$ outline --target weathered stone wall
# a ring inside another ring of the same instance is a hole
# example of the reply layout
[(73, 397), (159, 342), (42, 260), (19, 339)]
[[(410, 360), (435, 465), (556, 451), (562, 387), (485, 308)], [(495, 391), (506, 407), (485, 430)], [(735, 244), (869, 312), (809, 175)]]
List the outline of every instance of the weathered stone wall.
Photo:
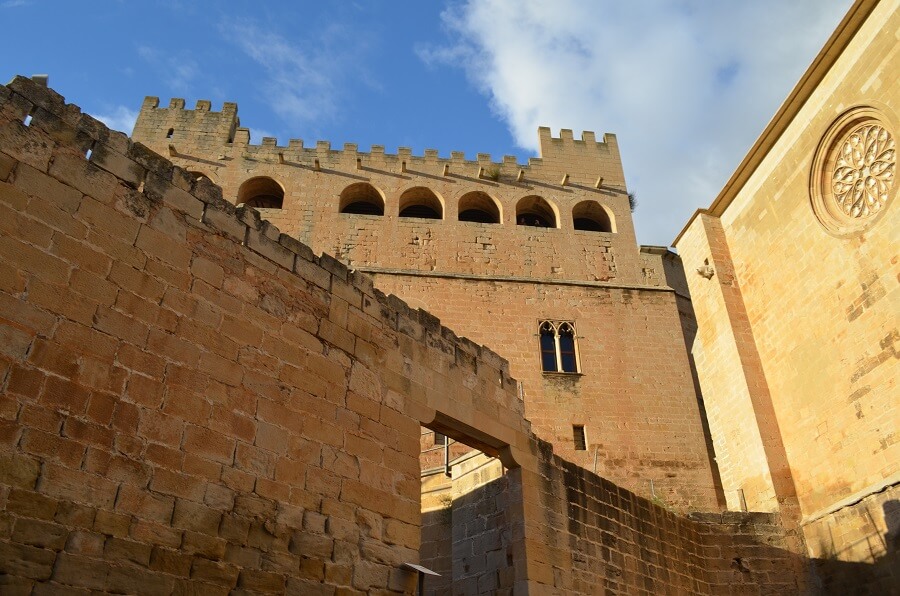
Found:
[(861, 500), (844, 504), (837, 509), (805, 524), (804, 532), (809, 553), (813, 561), (816, 583), (823, 593), (834, 594), (866, 593), (875, 594), (889, 594), (896, 593), (900, 584), (900, 487), (894, 485), (886, 490), (869, 495)]
[[(522, 382), (526, 414), (538, 436), (553, 443), (556, 453), (598, 474), (637, 493), (649, 495), (652, 481), (659, 496), (669, 505), (681, 509), (712, 511), (718, 507), (701, 418), (674, 294), (666, 291), (612, 289), (458, 279), (375, 274), (376, 286), (440, 314), (443, 323), (510, 359), (510, 373)], [(543, 374), (540, 369), (536, 322), (544, 317), (576, 321), (582, 375)], [(575, 451), (572, 426), (577, 424), (585, 427), (587, 450)]]
[[(806, 593), (805, 562), (796, 552), (796, 543), (783, 532), (778, 514), (727, 512), (681, 516), (554, 455), (550, 444), (542, 443), (539, 455), (541, 478), (539, 490), (541, 532), (538, 538), (553, 554), (548, 574), (555, 593), (574, 594), (618, 593), (758, 594), (763, 593), (794, 594)], [(507, 512), (514, 485), (498, 460), (477, 456), (454, 465), (452, 481), (426, 480), (422, 492), (436, 508), (431, 511), (432, 526), (423, 528), (423, 537), (431, 536), (429, 560), (441, 574), (452, 573), (452, 584), (445, 578), (428, 578), (428, 594), (505, 594), (512, 583), (510, 538), (514, 535)], [(445, 539), (448, 532), (453, 535), (452, 545)], [(452, 554), (452, 569), (446, 568)]]
[[(717, 484), (685, 345), (681, 310), (668, 283), (671, 278), (683, 292), (683, 278), (671, 274), (676, 261), (638, 252), (615, 136), (605, 134), (600, 142), (588, 131), (578, 141), (566, 129), (555, 139), (547, 128), (540, 129), (541, 157), (520, 165), (510, 156), (495, 164), (487, 154), (470, 161), (456, 151), (446, 160), (434, 149), (415, 157), (407, 147), (388, 155), (381, 146), (363, 153), (350, 143), (340, 151), (321, 141), (307, 148), (297, 139), (280, 148), (274, 138), (251, 146), (246, 128), (229, 137), (229, 123), (238, 126), (232, 103), (213, 113), (203, 101), (197, 110), (185, 110), (183, 100), (175, 100), (166, 108), (150, 97), (144, 103), (134, 131), (135, 139), (166, 155), (183, 168), (207, 175), (223, 186), (225, 196), (236, 202), (242, 183), (257, 176), (271, 177), (284, 189), (283, 209), (260, 209), (263, 217), (316, 250), (333, 254), (353, 268), (374, 274), (380, 288), (436, 315), (456, 331), (498, 352), (511, 362), (511, 373), (523, 381), (527, 413), (537, 435), (553, 443), (558, 453), (585, 466), (597, 466), (598, 473), (645, 495), (652, 481), (667, 503), (680, 508), (714, 509), (720, 505), (714, 488)], [(581, 375), (542, 375), (537, 330), (540, 319), (574, 321), (579, 337)], [(434, 191), (444, 207), (442, 220), (398, 218), (402, 193), (420, 186)], [(557, 209), (559, 228), (543, 228), (515, 225), (518, 201), (535, 194), (544, 198)], [(384, 200), (384, 216), (341, 214), (339, 208), (344, 190), (369, 183)], [(457, 221), (462, 198), (474, 191), (487, 193), (501, 214), (499, 225)], [(574, 230), (572, 211), (582, 201), (597, 201), (612, 215), (615, 233)], [(589, 449), (575, 451), (572, 428), (584, 425)], [(480, 168), (497, 176), (478, 176)]]
[(435, 319), (373, 289), (371, 280), (279, 233), (250, 210), (236, 211), (209, 182), (198, 180), (123, 135), (111, 132), (52, 92), (19, 77), (0, 91), (0, 301), (0, 571), (9, 590), (26, 591), (34, 586), (145, 593), (251, 591), (333, 594), (334, 590), (410, 592), (415, 582), (398, 565), (418, 559), (420, 513), (419, 454), (420, 424), (440, 420), (471, 432), (478, 447), (498, 449), (528, 436), (523, 409), (506, 363), (494, 354), (456, 336)]
[[(900, 55), (896, 52), (900, 5), (896, 0), (856, 3), (837, 38), (842, 45), (827, 52), (837, 60), (821, 74), (820, 79), (766, 153), (754, 156), (753, 169), (731, 194), (727, 206), (697, 216), (678, 241), (700, 326), (695, 353), (725, 487), (743, 487), (750, 505), (797, 496), (800, 509), (796, 523), (819, 518), (844, 502), (859, 500), (897, 483), (900, 473), (900, 430), (897, 423), (898, 333), (897, 314), (900, 310), (900, 262), (897, 235), (900, 225), (896, 179), (883, 213), (867, 228), (852, 234), (835, 234), (820, 223), (812, 207), (811, 181), (815, 172), (814, 156), (830, 125), (851, 108), (868, 105), (880, 111), (882, 122), (895, 138), (900, 132)], [(716, 274), (709, 280), (692, 273), (708, 259)], [(746, 423), (755, 418), (763, 440)], [(775, 449), (770, 437), (779, 437)]]

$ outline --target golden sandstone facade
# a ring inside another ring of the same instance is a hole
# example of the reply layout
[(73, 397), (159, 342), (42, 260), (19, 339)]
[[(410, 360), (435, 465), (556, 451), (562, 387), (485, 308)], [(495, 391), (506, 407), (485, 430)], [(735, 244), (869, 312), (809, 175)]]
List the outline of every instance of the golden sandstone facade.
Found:
[[(349, 144), (339, 151), (322, 141), (307, 149), (299, 139), (279, 147), (274, 139), (263, 139), (261, 146), (248, 144), (249, 131), (240, 127), (235, 104), (226, 104), (221, 112), (209, 112), (209, 102), (199, 101), (195, 110), (184, 110), (184, 100), (174, 99), (164, 108), (152, 97), (145, 100), (132, 136), (187, 170), (215, 181), (232, 203), (258, 206), (263, 217), (318, 252), (333, 254), (353, 269), (371, 274), (377, 287), (433, 314), (459, 334), (490, 347), (511, 361), (511, 373), (522, 381), (526, 414), (537, 433), (567, 458), (647, 497), (655, 495), (674, 508), (716, 509), (718, 502), (697, 396), (689, 368), (676, 293), (666, 282), (661, 256), (638, 250), (615, 136), (606, 134), (599, 143), (589, 131), (578, 141), (566, 129), (555, 139), (546, 128), (540, 129), (541, 157), (520, 165), (510, 156), (496, 163), (482, 153), (475, 161), (455, 152), (446, 160), (433, 149), (415, 157), (404, 147), (395, 156), (376, 146), (366, 153)], [(569, 362), (562, 362), (565, 346), (567, 330), (573, 337)], [(545, 336), (550, 349), (542, 356), (542, 323)]]
[[(900, 395), (898, 365), (900, 297), (900, 212), (897, 204), (896, 143), (900, 128), (900, 39), (900, 3), (887, 0), (880, 2), (857, 2), (712, 206), (697, 213), (675, 242), (684, 262), (699, 326), (694, 352), (724, 487), (741, 486), (751, 510), (781, 510), (786, 523), (802, 526), (810, 556), (898, 567), (898, 536), (900, 532)], [(711, 276), (692, 273), (709, 266)]]
[[(103, 126), (52, 91), (21, 77), (0, 88), (0, 580), (3, 592), (412, 594), (416, 578), (403, 564), (422, 562), (441, 571), (430, 592), (459, 594), (678, 593), (890, 593), (897, 590), (897, 220), (894, 141), (898, 130), (898, 1), (858, 1), (713, 206), (694, 217), (676, 242), (685, 264), (664, 248), (636, 246), (615, 137), (541, 132), (541, 157), (523, 165), (506, 158), (397, 154), (299, 143), (250, 145), (233, 103), (214, 113), (207, 101), (190, 110), (146, 100), (132, 140)], [(485, 452), (460, 456), (451, 478), (419, 474), (422, 426)]]

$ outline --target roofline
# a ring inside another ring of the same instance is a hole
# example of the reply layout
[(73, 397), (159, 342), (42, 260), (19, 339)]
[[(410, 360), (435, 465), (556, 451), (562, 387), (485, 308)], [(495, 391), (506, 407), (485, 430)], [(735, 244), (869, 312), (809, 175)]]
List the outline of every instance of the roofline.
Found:
[(751, 148), (708, 209), (697, 209), (671, 244), (676, 245), (696, 217), (702, 213), (720, 217), (731, 203), (793, 120), (846, 48), (863, 23), (879, 2), (879, 0), (856, 0), (786, 99)]

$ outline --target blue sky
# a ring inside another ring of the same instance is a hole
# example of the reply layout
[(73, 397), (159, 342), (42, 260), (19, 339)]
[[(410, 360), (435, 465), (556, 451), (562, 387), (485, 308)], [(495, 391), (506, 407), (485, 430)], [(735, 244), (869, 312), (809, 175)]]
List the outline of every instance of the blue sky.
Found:
[(415, 155), (434, 147), (443, 157), (454, 151), (490, 153), (497, 160), (509, 153), (524, 161), (536, 152), (538, 126), (605, 132), (617, 133), (629, 187), (639, 199), (635, 222), (640, 243), (669, 244), (693, 210), (709, 204), (851, 4), (849, 0), (644, 0), (629, 2), (606, 0), (514, 0), (286, 2), (91, 1), (0, 0), (0, 22), (7, 24), (0, 39), (0, 80), (19, 74), (49, 73), (51, 86), (90, 113), (127, 132), (145, 95), (186, 98), (189, 107), (198, 99), (210, 99), (217, 110), (224, 101), (237, 101), (242, 125), (251, 128), (253, 143), (266, 136), (303, 139), (309, 145), (322, 138), (337, 146), (354, 141), (365, 151), (373, 144), (412, 147)]

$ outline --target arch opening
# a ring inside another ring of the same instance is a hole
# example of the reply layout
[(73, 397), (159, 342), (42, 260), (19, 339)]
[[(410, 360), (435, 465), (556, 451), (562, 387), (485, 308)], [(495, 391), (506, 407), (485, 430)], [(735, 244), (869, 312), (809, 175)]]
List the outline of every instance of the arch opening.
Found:
[(189, 170), (187, 172), (191, 177), (194, 182), (196, 182), (204, 178), (212, 181), (211, 177), (207, 174), (199, 171)]
[(283, 187), (277, 182), (271, 178), (267, 177), (255, 177), (244, 182), (239, 189), (237, 200), (238, 205), (242, 203), (250, 207), (258, 208), (279, 209), (283, 208), (284, 192)]
[(557, 212), (553, 205), (542, 197), (538, 196), (529, 196), (521, 199), (516, 206), (516, 224), (523, 226), (553, 228), (558, 228), (558, 221)]
[(474, 191), (466, 194), (461, 197), (458, 204), (458, 221), (464, 221), (491, 224), (496, 224), (501, 223), (502, 219), (501, 209), (497, 202), (486, 193), (479, 191)]
[(409, 218), (432, 219), (443, 219), (443, 203), (439, 197), (432, 191), (425, 187), (414, 187), (404, 192), (401, 196), (399, 202), (399, 217)]
[(611, 214), (605, 207), (596, 201), (592, 200), (585, 200), (573, 206), (572, 215), (575, 230), (611, 233), (615, 231)]
[(339, 212), (343, 214), (369, 215), (384, 216), (384, 200), (383, 196), (375, 187), (368, 183), (361, 182), (350, 185), (341, 192), (339, 204)]

